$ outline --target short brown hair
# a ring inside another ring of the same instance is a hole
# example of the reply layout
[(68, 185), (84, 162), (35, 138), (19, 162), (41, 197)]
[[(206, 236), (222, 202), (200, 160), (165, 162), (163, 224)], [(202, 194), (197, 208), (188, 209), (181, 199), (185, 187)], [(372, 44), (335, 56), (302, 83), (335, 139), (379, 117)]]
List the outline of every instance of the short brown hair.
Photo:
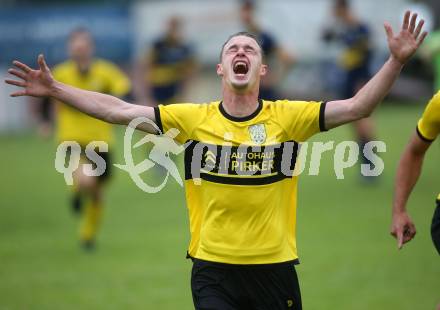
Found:
[(223, 44), (220, 53), (220, 61), (222, 60), (222, 56), (224, 48), (226, 45), (232, 38), (240, 36), (245, 36), (251, 38), (256, 41), (257, 45), (261, 48), (260, 49), (263, 57), (263, 51), (261, 43), (259, 39), (253, 34), (249, 32), (245, 31), (240, 31), (229, 36), (225, 42)]

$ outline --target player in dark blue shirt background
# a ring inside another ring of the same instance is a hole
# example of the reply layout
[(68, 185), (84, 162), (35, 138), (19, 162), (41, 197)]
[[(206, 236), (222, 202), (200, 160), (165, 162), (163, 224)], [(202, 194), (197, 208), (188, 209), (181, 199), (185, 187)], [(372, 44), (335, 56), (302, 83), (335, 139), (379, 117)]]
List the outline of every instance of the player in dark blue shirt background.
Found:
[(283, 99), (277, 87), (292, 67), (295, 61), (294, 57), (282, 47), (278, 43), (271, 34), (261, 29), (254, 17), (255, 9), (254, 1), (246, 0), (241, 3), (240, 14), (241, 22), (247, 31), (255, 35), (259, 41), (264, 55), (264, 62), (269, 64), (270, 68), (276, 68), (272, 70), (262, 79), (260, 87), (260, 99), (273, 100)]
[[(343, 72), (343, 81), (342, 86), (338, 95), (342, 98), (348, 98), (353, 97), (362, 86), (370, 79), (371, 75), (370, 70), (372, 57), (371, 34), (370, 30), (367, 24), (358, 19), (350, 8), (349, 0), (335, 0), (333, 4), (333, 14), (336, 19), (336, 24), (329, 28), (325, 29), (323, 39), (327, 41), (337, 40), (343, 47), (342, 52), (338, 60), (338, 66)], [(366, 143), (375, 139), (373, 119), (369, 118), (362, 119), (353, 123), (361, 153), (363, 164), (372, 164), (364, 155), (362, 151)], [(371, 180), (371, 176), (367, 179)]]
[(140, 63), (138, 67), (137, 97), (140, 102), (152, 102), (152, 105), (175, 103), (181, 101), (181, 97), (188, 81), (195, 71), (196, 64), (193, 46), (187, 42), (185, 42), (181, 33), (182, 25), (182, 20), (176, 16), (172, 16), (167, 22), (165, 33), (155, 40)]

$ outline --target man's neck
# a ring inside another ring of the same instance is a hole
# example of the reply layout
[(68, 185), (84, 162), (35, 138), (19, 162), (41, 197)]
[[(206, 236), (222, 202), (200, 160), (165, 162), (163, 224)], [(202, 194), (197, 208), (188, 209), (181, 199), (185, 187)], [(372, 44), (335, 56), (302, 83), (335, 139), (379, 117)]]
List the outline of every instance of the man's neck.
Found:
[(75, 61), (76, 64), (79, 72), (82, 74), (87, 74), (89, 71), (91, 64), (91, 60), (83, 60), (81, 61)]
[(250, 115), (256, 111), (259, 105), (258, 100), (258, 90), (250, 93), (243, 94), (239, 94), (232, 92), (223, 92), (223, 99), (222, 103), (223, 107), (228, 114), (235, 117), (245, 117)]

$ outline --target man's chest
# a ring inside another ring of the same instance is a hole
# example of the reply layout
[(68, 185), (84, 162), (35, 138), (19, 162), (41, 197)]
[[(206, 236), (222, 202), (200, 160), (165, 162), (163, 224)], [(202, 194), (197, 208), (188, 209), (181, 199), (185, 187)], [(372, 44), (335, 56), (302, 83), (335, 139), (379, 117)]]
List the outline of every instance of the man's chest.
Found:
[(260, 146), (278, 144), (287, 141), (287, 136), (284, 130), (277, 122), (267, 119), (245, 124), (236, 124), (228, 122), (217, 121), (214, 119), (203, 123), (196, 128), (191, 136), (192, 140), (218, 145), (252, 146)]
[(224, 177), (229, 177), (228, 182), (237, 182), (241, 184), (245, 182), (267, 184), (291, 176), (296, 160), (298, 145), (295, 141), (287, 141), (285, 132), (277, 123), (269, 120), (265, 120), (239, 125), (218, 122), (215, 126), (209, 122), (198, 127), (193, 134), (193, 139), (187, 142), (185, 154), (186, 174), (186, 179), (201, 176), (221, 183), (225, 181)]

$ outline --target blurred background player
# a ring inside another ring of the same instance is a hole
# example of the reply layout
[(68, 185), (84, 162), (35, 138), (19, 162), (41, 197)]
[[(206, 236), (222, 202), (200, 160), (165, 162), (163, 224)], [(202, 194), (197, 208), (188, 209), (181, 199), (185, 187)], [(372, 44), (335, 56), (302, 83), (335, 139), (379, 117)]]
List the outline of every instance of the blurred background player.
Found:
[(184, 93), (189, 80), (190, 80), (196, 69), (196, 62), (193, 48), (189, 43), (184, 41), (181, 31), (182, 27), (182, 20), (176, 16), (172, 16), (167, 21), (165, 33), (155, 40), (139, 63), (136, 75), (136, 92), (138, 102), (146, 102), (150, 105), (167, 104), (179, 102)]
[[(68, 41), (68, 51), (70, 59), (56, 66), (53, 70), (54, 77), (59, 81), (80, 88), (93, 91), (102, 92), (120, 97), (127, 95), (130, 90), (130, 82), (126, 75), (112, 63), (94, 57), (95, 46), (92, 35), (86, 28), (78, 28), (70, 34)], [(107, 163), (105, 173), (98, 177), (87, 176), (83, 174), (82, 165), (88, 162), (82, 155), (81, 164), (74, 174), (74, 182), (72, 200), (73, 211), (82, 214), (82, 222), (80, 228), (80, 237), (81, 245), (86, 249), (94, 249), (95, 241), (98, 226), (102, 215), (103, 201), (103, 187), (110, 174), (111, 163), (110, 158), (110, 152), (101, 153), (97, 152)], [(93, 118), (57, 101), (56, 108), (56, 135), (59, 142), (68, 141), (77, 141), (81, 146), (83, 156), (86, 145), (93, 141), (103, 141), (108, 144), (112, 144), (112, 125)]]
[(246, 31), (256, 36), (260, 43), (263, 51), (264, 58), (263, 62), (268, 65), (271, 69), (265, 77), (261, 81), (259, 98), (267, 100), (276, 100), (283, 99), (281, 94), (278, 93), (277, 87), (292, 67), (295, 61), (294, 57), (278, 43), (272, 35), (261, 28), (255, 19), (255, 2), (250, 0), (246, 0), (241, 3), (240, 15), (241, 21)]
[[(432, 83), (435, 77), (435, 67), (431, 65), (433, 64), (433, 58), (435, 58), (431, 44), (433, 43), (432, 37), (435, 36), (434, 30), (435, 22), (435, 14), (432, 8), (432, 4), (425, 0), (406, 0), (406, 4), (404, 8), (402, 8), (401, 15), (404, 16), (405, 10), (408, 9), (412, 11), (417, 12), (419, 17), (425, 19), (424, 28), (430, 34), (427, 38), (417, 54), (410, 61), (407, 65), (405, 76), (401, 81), (406, 92), (413, 96), (412, 99), (420, 103), (426, 102), (432, 95), (433, 91), (429, 87)], [(436, 91), (435, 86), (434, 88), (434, 94)], [(419, 99), (423, 97), (423, 101)]]
[[(440, 90), (430, 101), (417, 125), (416, 130), (406, 147), (398, 166), (395, 184), (395, 188), (393, 206), (391, 234), (398, 239), (398, 247), (400, 248), (414, 237), (416, 233), (416, 229), (406, 209), (406, 205), (409, 197), (420, 175), (424, 158), (427, 150), (440, 133)], [(436, 201), (437, 206), (434, 212), (431, 225), (431, 237), (438, 252), (440, 255), (440, 193)]]
[[(351, 10), (349, 0), (335, 0), (333, 4), (333, 15), (336, 19), (335, 23), (324, 30), (323, 39), (328, 42), (334, 40), (340, 42), (343, 46), (343, 50), (338, 61), (338, 65), (342, 71), (344, 76), (340, 95), (343, 99), (353, 97), (362, 86), (371, 78), (370, 67), (372, 57), (371, 36), (369, 27), (363, 22), (358, 19)], [(375, 139), (374, 126), (371, 117), (359, 120), (353, 123), (359, 146), (362, 151), (365, 144)], [(363, 164), (373, 164), (365, 157), (363, 152), (361, 152)]]
[[(264, 145), (266, 134), (252, 128), (269, 126), (281, 141), (304, 141), (312, 135), (370, 115), (372, 111), (382, 100), (393, 84), (407, 60), (417, 50), (427, 33), (421, 34), (423, 20), (415, 28), (417, 15), (407, 11), (400, 33), (395, 37), (389, 24), (385, 24), (390, 57), (377, 74), (351, 99), (327, 102), (274, 102), (257, 100), (260, 77), (266, 73), (266, 67), (262, 63), (262, 52), (255, 38), (249, 33), (238, 33), (230, 37), (223, 46), (221, 64), (217, 64), (217, 73), (222, 79), (222, 100), (205, 105), (186, 104), (163, 106), (156, 108), (131, 105), (114, 97), (86, 91), (60, 83), (53, 79), (41, 54), (38, 59), (40, 70), (34, 70), (15, 60), (14, 65), (21, 70), (11, 69), (7, 71), (22, 80), (7, 79), (6, 83), (24, 88), (10, 95), (54, 96), (80, 110), (111, 123), (127, 124), (136, 116), (144, 116), (155, 122), (164, 131), (175, 127), (184, 134), (176, 141), (200, 140), (204, 143), (224, 143), (224, 134), (233, 129), (240, 136), (234, 143), (249, 141), (249, 135), (254, 142)], [(191, 180), (192, 176), (186, 179), (187, 197), (192, 236), (188, 253), (194, 260), (191, 283), (195, 307), (199, 309), (282, 309), (288, 308), (301, 309), (300, 293), (294, 266), (297, 259), (295, 233), (296, 179), (278, 172), (279, 179), (273, 179), (273, 171), (267, 171), (264, 177), (246, 179), (234, 177), (235, 169), (227, 168), (226, 173), (203, 174), (205, 188)], [(294, 197), (273, 202), (274, 192), (287, 190), (292, 193), (283, 196)], [(273, 231), (275, 227), (278, 231), (267, 234), (270, 239), (257, 240), (262, 231)], [(250, 201), (251, 191), (263, 195)], [(270, 186), (269, 191), (262, 193), (261, 184)], [(153, 126), (145, 126), (144, 130), (155, 133)], [(257, 269), (249, 268), (249, 264), (260, 264)], [(210, 206), (209, 212), (204, 212), (204, 206)], [(238, 159), (228, 151), (231, 158)], [(246, 198), (236, 200), (239, 195)], [(225, 152), (217, 152), (219, 157)], [(280, 213), (280, 207), (286, 209)], [(248, 190), (242, 185), (249, 185)]]
[(422, 47), (421, 53), (426, 60), (433, 64), (434, 82), (434, 92), (440, 90), (440, 29), (438, 29), (430, 34)]
[[(136, 99), (139, 104), (146, 104), (150, 106), (165, 105), (181, 102), (189, 84), (197, 69), (197, 63), (195, 57), (194, 47), (184, 39), (182, 32), (183, 22), (179, 16), (173, 15), (166, 20), (164, 33), (157, 37), (140, 60), (135, 70), (135, 85)], [(164, 177), (166, 173), (166, 169), (157, 164), (153, 170), (155, 174), (155, 179)]]

